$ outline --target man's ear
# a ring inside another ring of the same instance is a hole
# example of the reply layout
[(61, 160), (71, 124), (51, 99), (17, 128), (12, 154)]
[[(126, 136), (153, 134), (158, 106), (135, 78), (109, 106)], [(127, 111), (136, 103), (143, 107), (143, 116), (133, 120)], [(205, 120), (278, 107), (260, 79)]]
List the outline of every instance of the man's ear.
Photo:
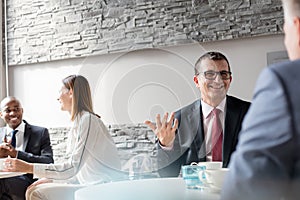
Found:
[(300, 18), (298, 17), (294, 17), (293, 20), (294, 25), (296, 29), (297, 33), (298, 36), (297, 41), (295, 41), (300, 47)]
[(195, 83), (196, 87), (199, 87), (199, 81), (198, 76), (195, 75), (193, 79), (194, 83)]

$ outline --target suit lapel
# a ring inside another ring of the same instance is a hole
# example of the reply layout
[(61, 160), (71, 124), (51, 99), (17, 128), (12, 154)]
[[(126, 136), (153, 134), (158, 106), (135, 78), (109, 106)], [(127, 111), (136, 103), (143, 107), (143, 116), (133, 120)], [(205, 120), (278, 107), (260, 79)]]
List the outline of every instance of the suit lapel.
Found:
[(235, 134), (237, 134), (235, 129), (239, 126), (237, 124), (239, 121), (239, 109), (237, 109), (238, 105), (234, 105), (229, 96), (227, 96), (227, 105), (226, 103), (227, 108), (225, 120), (225, 126), (223, 142), (223, 162), (225, 162), (229, 161), (230, 156), (232, 147), (234, 144), (234, 138), (236, 138)]
[(24, 149), (26, 150), (28, 142), (30, 137), (31, 127), (28, 123), (25, 122), (27, 121), (24, 121), (25, 125), (24, 139), (23, 143), (24, 141)]
[(190, 151), (191, 157), (189, 160), (192, 162), (193, 161), (204, 161), (203, 158), (204, 160), (206, 156), (206, 152), (205, 143), (203, 129), (202, 116), (202, 112), (200, 100), (199, 100), (197, 101), (196, 101), (190, 113), (187, 117), (190, 127), (193, 127), (194, 130), (191, 131), (191, 133), (197, 133), (192, 136), (191, 147)]

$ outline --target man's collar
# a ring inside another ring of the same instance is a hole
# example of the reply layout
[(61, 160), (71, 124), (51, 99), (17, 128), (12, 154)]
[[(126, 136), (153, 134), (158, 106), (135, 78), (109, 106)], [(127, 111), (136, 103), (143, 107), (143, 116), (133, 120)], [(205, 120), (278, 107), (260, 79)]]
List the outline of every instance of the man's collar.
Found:
[[(24, 121), (22, 121), (19, 126), (14, 130), (16, 130), (23, 132), (25, 132), (25, 125)], [(8, 132), (10, 132), (14, 129), (11, 128), (7, 125), (6, 127)]]
[[(215, 107), (213, 107), (206, 103), (202, 100), (201, 101), (202, 111), (204, 118), (207, 118), (208, 116), (214, 108)], [(225, 109), (226, 102), (227, 96), (225, 96), (225, 97), (216, 108), (220, 110), (224, 113)]]

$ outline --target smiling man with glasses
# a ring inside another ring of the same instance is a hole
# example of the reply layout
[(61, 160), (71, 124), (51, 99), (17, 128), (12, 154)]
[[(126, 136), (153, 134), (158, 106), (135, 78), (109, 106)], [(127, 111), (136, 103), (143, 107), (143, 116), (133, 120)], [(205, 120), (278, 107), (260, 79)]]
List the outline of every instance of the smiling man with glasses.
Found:
[(145, 122), (155, 133), (158, 139), (158, 145), (157, 143), (158, 152), (157, 156), (158, 160), (159, 174), (164, 177), (174, 176), (178, 176), (182, 165), (188, 165), (193, 162), (210, 161), (223, 161), (223, 167), (227, 167), (229, 163), (231, 154), (235, 150), (242, 121), (251, 103), (239, 99), (235, 97), (227, 95), (232, 79), (232, 75), (229, 63), (226, 57), (221, 52), (207, 52), (199, 58), (195, 65), (194, 83), (201, 93), (200, 99), (170, 115), (170, 120), (167, 112), (162, 119), (158, 115), (156, 121), (156, 125), (148, 121)]

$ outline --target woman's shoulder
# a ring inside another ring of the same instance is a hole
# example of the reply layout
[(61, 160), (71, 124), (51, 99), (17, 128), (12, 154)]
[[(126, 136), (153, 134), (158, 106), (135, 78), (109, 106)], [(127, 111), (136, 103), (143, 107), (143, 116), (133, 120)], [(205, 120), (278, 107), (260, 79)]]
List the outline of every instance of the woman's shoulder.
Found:
[(106, 127), (102, 121), (98, 116), (93, 113), (87, 112), (88, 111), (83, 111), (81, 114), (78, 122), (79, 126), (91, 126), (96, 128), (97, 126), (97, 129), (101, 129), (106, 128)]
[(85, 111), (83, 111), (81, 115), (81, 121), (86, 121), (84, 122), (91, 120), (91, 122), (96, 122), (102, 124), (103, 124), (103, 123), (100, 117), (97, 115), (96, 114)]
[(86, 111), (82, 111), (80, 117), (81, 120), (88, 120), (90, 118), (94, 120), (97, 120), (101, 118), (97, 115), (93, 113)]

